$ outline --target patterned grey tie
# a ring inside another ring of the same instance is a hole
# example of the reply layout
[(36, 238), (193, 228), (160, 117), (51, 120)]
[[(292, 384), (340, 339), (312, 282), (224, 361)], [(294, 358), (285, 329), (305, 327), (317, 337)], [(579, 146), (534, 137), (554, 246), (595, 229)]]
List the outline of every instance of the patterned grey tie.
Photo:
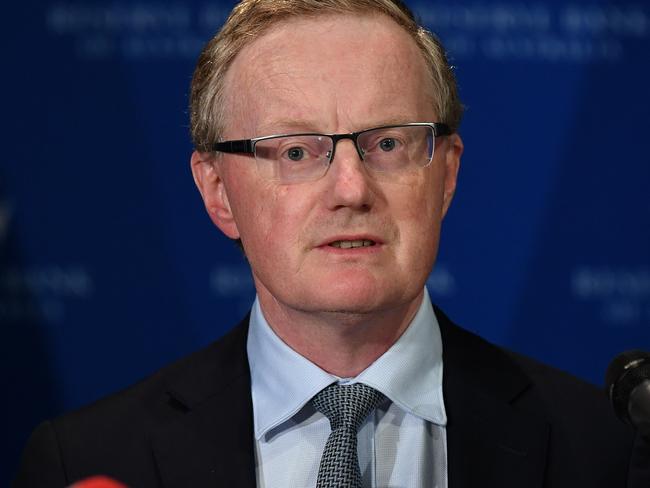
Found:
[(357, 446), (357, 433), (360, 426), (369, 413), (380, 404), (385, 397), (382, 393), (364, 384), (357, 383), (350, 385), (342, 385), (334, 384), (327, 387), (317, 394), (312, 400), (313, 406), (330, 420), (331, 432), (328, 438), (320, 463), (316, 488), (362, 488), (362, 480), (358, 461)]

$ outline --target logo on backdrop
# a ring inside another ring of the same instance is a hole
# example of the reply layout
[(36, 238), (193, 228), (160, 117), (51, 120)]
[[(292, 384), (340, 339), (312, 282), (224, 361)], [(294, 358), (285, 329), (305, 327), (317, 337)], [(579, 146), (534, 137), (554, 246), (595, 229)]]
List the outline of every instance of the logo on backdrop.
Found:
[[(497, 61), (528, 60), (553, 63), (622, 62), (628, 44), (647, 38), (649, 33), (650, 10), (636, 2), (601, 5), (577, 5), (573, 2), (549, 5), (543, 4), (472, 2), (436, 2), (413, 0), (408, 2), (424, 24), (439, 34), (454, 59), (487, 59)], [(154, 1), (145, 4), (109, 3), (96, 5), (55, 3), (46, 10), (46, 26), (51, 36), (71, 38), (75, 56), (86, 59), (108, 58), (139, 59), (195, 59), (204, 43), (226, 19), (230, 9), (223, 1), (195, 7)]]
[[(31, 266), (24, 266), (10, 260), (5, 268), (0, 268), (0, 323), (46, 322), (51, 323), (62, 323), (66, 314), (66, 307), (75, 301), (87, 299), (92, 295), (94, 287), (91, 275), (84, 267), (77, 265), (64, 265), (58, 264)], [(0, 199), (0, 247), (6, 244), (14, 214), (14, 206), (8, 201)]]
[(650, 320), (650, 270), (647, 266), (633, 267), (597, 266), (583, 266), (573, 270), (571, 277), (571, 286), (574, 297), (578, 300), (592, 304), (598, 307), (601, 320), (611, 325), (633, 325)]

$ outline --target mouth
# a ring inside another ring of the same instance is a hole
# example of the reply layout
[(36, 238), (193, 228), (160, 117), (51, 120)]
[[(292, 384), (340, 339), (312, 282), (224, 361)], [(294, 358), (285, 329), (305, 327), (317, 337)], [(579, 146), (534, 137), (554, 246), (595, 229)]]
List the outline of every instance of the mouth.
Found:
[(358, 240), (337, 240), (332, 242), (328, 244), (328, 246), (341, 249), (346, 249), (366, 247), (371, 247), (377, 244), (375, 241), (367, 239), (362, 239)]

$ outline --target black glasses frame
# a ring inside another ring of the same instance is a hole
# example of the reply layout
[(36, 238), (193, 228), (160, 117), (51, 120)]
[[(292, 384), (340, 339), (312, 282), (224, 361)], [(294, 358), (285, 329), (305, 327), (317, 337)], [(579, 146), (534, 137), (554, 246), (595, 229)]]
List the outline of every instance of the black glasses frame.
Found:
[(358, 144), (358, 137), (367, 132), (382, 129), (387, 129), (408, 126), (425, 126), (432, 127), (434, 138), (453, 134), (450, 128), (447, 124), (435, 122), (429, 123), (417, 123), (395, 124), (370, 128), (357, 132), (337, 134), (306, 133), (284, 134), (280, 134), (247, 139), (224, 141), (213, 144), (212, 150), (218, 152), (248, 154), (255, 155), (255, 146), (257, 142), (281, 137), (302, 136), (316, 136), (329, 137), (332, 141), (332, 152), (329, 156), (329, 162), (333, 160), (338, 141), (345, 139), (352, 140), (362, 161), (364, 158), (363, 152)]

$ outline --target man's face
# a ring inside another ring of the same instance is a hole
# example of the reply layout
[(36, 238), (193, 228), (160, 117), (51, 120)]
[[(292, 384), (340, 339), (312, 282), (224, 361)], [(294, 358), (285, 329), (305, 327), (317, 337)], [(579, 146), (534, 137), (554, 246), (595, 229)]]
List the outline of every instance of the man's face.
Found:
[[(213, 165), (202, 163), (207, 155), (193, 154), (193, 172), (213, 221), (231, 238), (241, 238), (262, 304), (289, 311), (362, 313), (386, 311), (412, 303), (418, 298), (436, 257), (441, 222), (453, 194), (462, 144), (457, 135), (438, 139), (432, 165), (397, 174), (378, 175), (367, 170), (350, 140), (339, 141), (334, 159), (325, 176), (315, 181), (287, 184), (266, 180), (258, 173), (253, 157), (223, 153)], [(426, 122), (439, 121), (431, 102), (432, 88), (421, 53), (405, 31), (386, 16), (337, 16), (292, 19), (275, 27), (248, 46), (237, 57), (226, 75), (227, 121), (226, 140), (296, 132), (345, 133), (393, 123)], [(372, 246), (347, 249), (330, 245), (338, 241), (364, 241), (372, 241)]]

